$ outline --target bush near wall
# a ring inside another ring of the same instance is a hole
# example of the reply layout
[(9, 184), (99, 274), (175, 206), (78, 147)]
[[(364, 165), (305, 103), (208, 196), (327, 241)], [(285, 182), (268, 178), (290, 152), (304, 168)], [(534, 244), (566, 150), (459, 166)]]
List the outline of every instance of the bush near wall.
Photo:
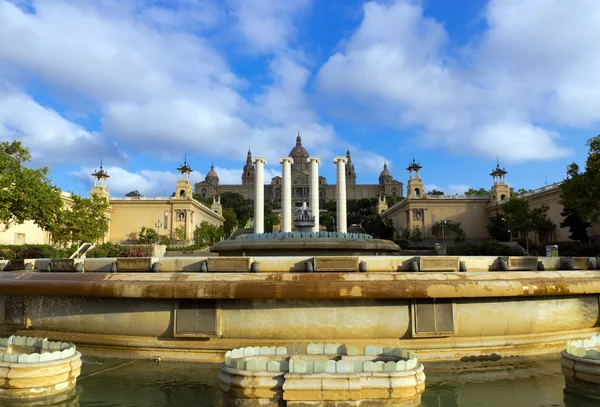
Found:
[(49, 258), (68, 258), (77, 248), (67, 249), (62, 249), (47, 245), (0, 245), (0, 258), (9, 259), (26, 259)]
[(490, 242), (478, 243), (453, 244), (453, 245), (447, 247), (447, 251), (448, 255), (477, 256), (519, 256), (522, 254), (510, 246), (507, 246), (495, 241), (488, 241)]
[[(558, 247), (558, 252), (559, 256), (586, 257), (595, 257), (600, 255), (600, 244), (587, 244), (575, 242), (564, 242), (562, 243), (555, 243)], [(546, 248), (545, 250), (545, 245), (539, 245), (535, 247), (538, 254), (545, 257)]]
[(150, 245), (123, 245), (112, 243), (104, 243), (106, 244), (97, 245), (86, 253), (86, 258), (113, 258), (118, 257), (122, 258), (129, 257), (151, 257), (153, 253), (153, 247)]

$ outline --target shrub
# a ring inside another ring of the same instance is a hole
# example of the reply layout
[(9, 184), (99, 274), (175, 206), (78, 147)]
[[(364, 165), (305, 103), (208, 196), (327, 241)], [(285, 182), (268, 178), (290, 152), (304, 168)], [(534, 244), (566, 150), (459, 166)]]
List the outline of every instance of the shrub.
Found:
[(207, 244), (205, 243), (197, 243), (187, 246), (169, 246), (165, 249), (168, 251), (192, 251), (199, 250), (207, 246)]
[(0, 258), (9, 259), (26, 259), (49, 258), (68, 258), (75, 250), (75, 248), (69, 249), (63, 249), (48, 245), (0, 245)]
[(108, 257), (111, 258), (118, 257), (122, 258), (129, 257), (151, 257), (153, 253), (153, 247), (149, 245), (123, 245), (112, 243), (106, 243), (101, 245), (97, 245), (86, 253), (86, 257), (91, 258), (104, 258)]
[(515, 249), (509, 246), (501, 244), (495, 241), (491, 241), (487, 242), (481, 243), (457, 244), (452, 245), (447, 248), (447, 253), (450, 255), (475, 256), (519, 256), (522, 254)]

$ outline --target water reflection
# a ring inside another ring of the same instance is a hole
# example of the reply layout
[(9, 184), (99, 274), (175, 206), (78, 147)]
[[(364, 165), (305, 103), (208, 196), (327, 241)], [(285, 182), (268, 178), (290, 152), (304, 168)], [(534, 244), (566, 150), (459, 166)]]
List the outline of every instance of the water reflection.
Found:
[(80, 407), (79, 396), (74, 388), (73, 390), (62, 393), (54, 396), (33, 400), (0, 400), (0, 405), (4, 407)]

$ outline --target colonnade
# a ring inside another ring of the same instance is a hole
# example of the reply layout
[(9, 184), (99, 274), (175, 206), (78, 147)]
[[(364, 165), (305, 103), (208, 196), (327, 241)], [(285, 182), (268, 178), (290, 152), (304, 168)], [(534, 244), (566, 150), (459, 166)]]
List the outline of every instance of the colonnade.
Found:
[[(292, 232), (292, 193), (291, 166), (294, 162), (293, 157), (281, 157), (280, 162), (282, 166), (282, 217), (281, 232)], [(337, 231), (341, 233), (347, 233), (346, 196), (346, 182), (345, 169), (348, 159), (344, 156), (334, 158), (333, 162), (336, 166)], [(267, 161), (262, 157), (255, 157), (255, 188), (254, 211), (254, 233), (264, 233), (264, 165)], [(320, 227), (319, 218), (319, 172), (318, 167), (321, 162), (319, 157), (310, 157), (306, 160), (309, 166), (309, 203), (312, 214), (315, 218), (315, 224), (311, 230), (318, 233)]]

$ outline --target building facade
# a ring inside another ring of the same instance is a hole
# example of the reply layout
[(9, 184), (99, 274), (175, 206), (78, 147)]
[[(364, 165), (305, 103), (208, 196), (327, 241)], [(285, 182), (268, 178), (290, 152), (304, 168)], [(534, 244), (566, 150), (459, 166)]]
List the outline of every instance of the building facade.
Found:
[[(356, 184), (357, 177), (349, 149), (346, 153), (347, 162), (346, 166), (346, 195), (348, 200), (353, 200), (376, 197), (381, 193), (391, 196), (403, 196), (403, 183), (395, 180), (385, 164), (379, 178), (378, 184)], [(204, 181), (195, 184), (194, 193), (204, 198), (209, 198), (214, 195), (226, 192), (235, 192), (248, 199), (254, 200), (255, 167), (253, 163), (251, 151), (248, 151), (245, 163), (241, 172), (241, 184), (229, 185), (219, 183), (219, 178), (212, 165), (210, 170), (207, 174)], [(291, 166), (292, 200), (293, 207), (300, 207), (303, 202), (309, 202), (309, 164), (306, 159), (310, 156), (303, 146), (299, 133), (295, 145), (288, 155), (294, 160)], [(282, 176), (276, 176), (264, 187), (264, 200), (273, 204), (273, 208), (280, 208), (282, 196)], [(319, 176), (319, 201), (321, 208), (326, 201), (336, 200), (336, 184), (329, 184), (324, 176)]]

